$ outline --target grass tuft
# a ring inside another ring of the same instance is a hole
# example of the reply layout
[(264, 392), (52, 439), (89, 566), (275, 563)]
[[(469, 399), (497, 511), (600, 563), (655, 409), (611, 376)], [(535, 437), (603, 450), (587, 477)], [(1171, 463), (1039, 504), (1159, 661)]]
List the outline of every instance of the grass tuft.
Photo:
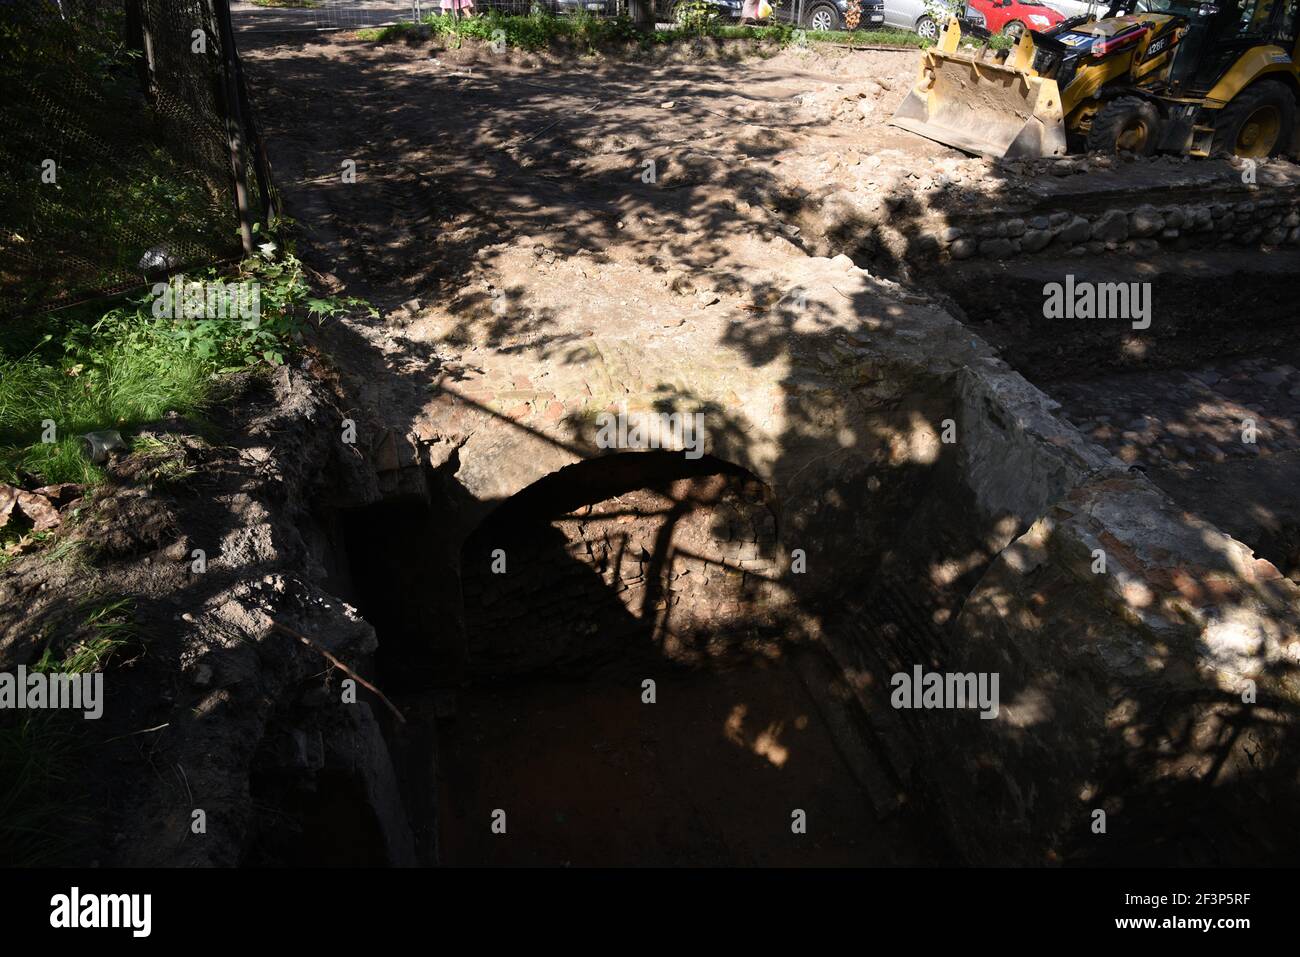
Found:
[[(0, 725), (0, 866), (38, 866), (59, 863), (72, 845), (69, 824), (79, 812), (80, 791), (74, 786), (71, 771), (78, 761), (84, 738), (68, 715), (50, 712), (24, 713), (16, 718), (4, 715), (5, 723)], [(49, 645), (30, 670), (34, 672), (82, 675), (103, 671), (116, 650), (136, 638), (133, 599), (127, 597), (107, 598), (99, 596), (83, 600), (78, 607), (81, 638), (57, 658)]]
[(54, 715), (28, 714), (7, 727), (0, 727), (0, 866), (21, 867), (45, 866), (57, 863), (68, 847), (69, 839), (67, 831), (70, 810), (74, 803), (69, 793), (69, 767), (76, 753), (76, 740), (72, 731)]
[(115, 310), (87, 328), (66, 328), (61, 343), (52, 332), (36, 349), (10, 359), (0, 351), (0, 481), (22, 485), (26, 476), (45, 484), (65, 482), (93, 485), (102, 474), (81, 453), (79, 436), (91, 430), (126, 428), (159, 418), (171, 411), (192, 415), (203, 408), (213, 370), (210, 363), (187, 350), (153, 320), (134, 310)]

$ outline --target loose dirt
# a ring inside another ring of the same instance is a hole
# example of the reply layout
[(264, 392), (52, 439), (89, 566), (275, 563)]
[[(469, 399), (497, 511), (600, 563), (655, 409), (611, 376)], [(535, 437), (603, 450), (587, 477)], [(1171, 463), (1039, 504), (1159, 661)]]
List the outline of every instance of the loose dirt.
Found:
[[(431, 301), (456, 291), (489, 245), (527, 235), (539, 239), (563, 257), (582, 247), (619, 262), (640, 262), (664, 244), (689, 267), (714, 262), (729, 235), (780, 230), (783, 215), (847, 183), (874, 184), (881, 166), (928, 174), (936, 162), (982, 169), (983, 163), (885, 125), (915, 71), (916, 53), (787, 51), (767, 59), (657, 63), (551, 58), (523, 53), (495, 59), (487, 48), (446, 49), (431, 44), (378, 46), (336, 34), (328, 39), (275, 46), (259, 35), (244, 56), (279, 179), (294, 211), (350, 287), (396, 305), (418, 294)], [(526, 285), (530, 276), (507, 269), (491, 277), (497, 289)], [(342, 163), (356, 163), (356, 184), (341, 182)]]

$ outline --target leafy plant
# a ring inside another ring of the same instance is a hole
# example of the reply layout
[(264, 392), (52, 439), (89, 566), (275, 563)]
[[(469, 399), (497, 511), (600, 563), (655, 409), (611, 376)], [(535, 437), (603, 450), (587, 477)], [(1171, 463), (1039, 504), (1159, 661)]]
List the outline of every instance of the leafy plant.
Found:
[(719, 20), (718, 9), (708, 0), (685, 0), (675, 7), (675, 23), (679, 30), (701, 36), (712, 33), (718, 24)]
[(173, 318), (155, 315), (153, 297), (138, 299), (99, 315), (70, 313), (47, 316), (41, 325), (7, 324), (0, 326), (0, 347), (0, 480), (11, 484), (96, 483), (102, 473), (81, 454), (79, 436), (89, 431), (131, 428), (160, 418), (169, 412), (190, 416), (205, 411), (217, 375), (257, 365), (281, 365), (300, 340), (307, 323), (323, 321), (360, 308), (377, 313), (362, 300), (314, 295), (301, 264), (290, 249), (273, 259), (275, 244), (267, 243), (265, 254), (244, 261), (233, 276), (210, 270), (201, 278), (207, 282), (246, 282), (258, 285), (261, 308), (256, 322), (239, 319)]

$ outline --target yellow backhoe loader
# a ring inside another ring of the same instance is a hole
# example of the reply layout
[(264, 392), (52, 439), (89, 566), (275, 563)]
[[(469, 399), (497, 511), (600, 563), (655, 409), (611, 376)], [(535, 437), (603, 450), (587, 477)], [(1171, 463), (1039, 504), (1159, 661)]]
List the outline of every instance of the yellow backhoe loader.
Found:
[(935, 46), (923, 51), (918, 80), (892, 119), (895, 125), (971, 153), (1007, 158), (1050, 157), (1078, 151), (1148, 155), (1157, 151), (1204, 156), (1222, 154), (1265, 158), (1290, 149), (1297, 113), (1297, 10), (1300, 0), (1216, 0), (1215, 4), (1180, 0), (1118, 0), (1104, 18), (1074, 17), (1040, 33), (1027, 29), (1010, 49), (992, 50), (987, 32), (967, 24), (964, 35), (983, 42), (979, 49), (962, 48), (963, 25), (952, 19)]

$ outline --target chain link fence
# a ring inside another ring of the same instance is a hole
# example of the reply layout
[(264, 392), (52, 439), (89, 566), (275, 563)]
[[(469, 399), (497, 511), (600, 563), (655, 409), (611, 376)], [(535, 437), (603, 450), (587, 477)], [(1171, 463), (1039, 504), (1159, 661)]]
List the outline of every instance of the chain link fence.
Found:
[(231, 0), (231, 9), (236, 29), (278, 32), (352, 30), (383, 26), (418, 19), (421, 13), (437, 12), (438, 0), (386, 0), (259, 0)]
[(0, 0), (0, 232), (0, 315), (21, 314), (125, 292), (169, 272), (236, 258), (251, 248), (259, 220), (265, 222), (273, 201), (269, 171), (251, 116), (230, 29), (226, 0)]
[[(697, 22), (705, 18), (720, 25), (766, 25), (783, 24), (808, 29), (833, 30), (854, 29), (868, 24), (861, 18), (862, 8), (860, 0), (842, 3), (837, 0), (767, 0), (771, 10), (758, 20), (759, 0), (747, 6), (744, 0), (644, 0), (655, 23), (667, 25)], [(590, 16), (604, 18), (636, 16), (629, 0), (472, 0), (472, 10), (479, 13), (492, 10), (511, 15), (526, 15), (536, 10), (559, 15)], [(452, 13), (453, 9), (442, 8), (440, 0), (424, 1), (425, 13)], [(471, 0), (448, 0), (449, 4), (466, 4)]]
[[(585, 16), (597, 18), (636, 17), (633, 0), (266, 0), (260, 4), (251, 0), (234, 0), (232, 7), (236, 29), (269, 32), (305, 30), (353, 30), (393, 24), (400, 21), (417, 22), (427, 15), (473, 16), (491, 12), (520, 16), (540, 13), (561, 16)], [(648, 10), (650, 20), (665, 27), (680, 22), (697, 22), (706, 15), (709, 20), (723, 25), (741, 23), (784, 24), (812, 30), (849, 30), (881, 26), (882, 17), (870, 18), (864, 11), (880, 6), (877, 0), (768, 0), (771, 10), (761, 22), (753, 19), (758, 8), (758, 0), (747, 10), (744, 0), (640, 0)]]

